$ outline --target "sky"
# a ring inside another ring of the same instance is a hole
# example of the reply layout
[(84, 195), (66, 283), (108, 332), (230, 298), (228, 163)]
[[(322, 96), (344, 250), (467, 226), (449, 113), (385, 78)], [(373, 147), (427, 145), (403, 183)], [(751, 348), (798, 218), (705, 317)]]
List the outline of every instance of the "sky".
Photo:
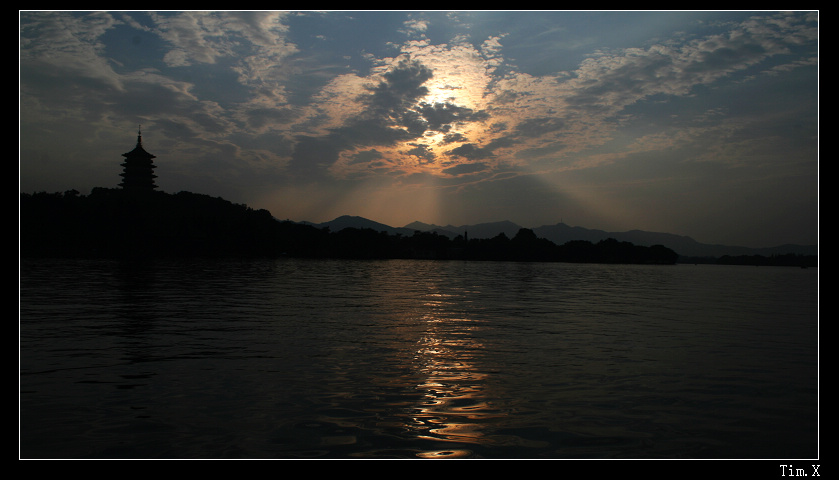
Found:
[(86, 196), (95, 187), (118, 188), (124, 153), (134, 149), (140, 131), (144, 148), (155, 156), (158, 190), (205, 194), (268, 211), (281, 220), (324, 222), (342, 215), (360, 216), (398, 228), (414, 221), (454, 226), (508, 220), (529, 228), (559, 223), (616, 232), (636, 229), (689, 236), (702, 243), (756, 247), (818, 243), (818, 11), (450, 11), (20, 11), (19, 184), (23, 193), (77, 191)]

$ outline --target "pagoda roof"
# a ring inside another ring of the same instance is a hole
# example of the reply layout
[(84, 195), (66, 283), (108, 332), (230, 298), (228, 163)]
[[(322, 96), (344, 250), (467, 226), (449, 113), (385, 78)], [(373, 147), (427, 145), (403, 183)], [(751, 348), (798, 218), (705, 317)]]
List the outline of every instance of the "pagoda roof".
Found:
[(157, 158), (153, 155), (144, 150), (142, 146), (142, 140), (141, 133), (142, 132), (138, 131), (137, 144), (133, 150), (127, 153), (122, 154), (122, 156), (129, 157), (134, 157)]
[(151, 154), (144, 150), (139, 140), (135, 148), (131, 151), (127, 153), (122, 154), (123, 156), (128, 157), (136, 157), (157, 158)]

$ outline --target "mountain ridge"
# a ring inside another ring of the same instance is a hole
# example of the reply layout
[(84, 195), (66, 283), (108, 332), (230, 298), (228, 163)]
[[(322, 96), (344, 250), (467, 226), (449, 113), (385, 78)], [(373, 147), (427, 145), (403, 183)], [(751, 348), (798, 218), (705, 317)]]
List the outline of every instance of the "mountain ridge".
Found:
[[(809, 255), (817, 255), (817, 245), (806, 245), (786, 244), (773, 247), (758, 248), (716, 244), (703, 244), (687, 236), (661, 232), (650, 232), (636, 229), (623, 232), (614, 232), (569, 225), (561, 222), (553, 225), (544, 225), (530, 229), (540, 238), (544, 238), (558, 245), (577, 240), (588, 241), (594, 243), (610, 238), (643, 246), (662, 245), (673, 250), (683, 257), (713, 257), (751, 255), (762, 255), (766, 256), (790, 254)], [(346, 228), (367, 228), (393, 235), (413, 235), (416, 231), (425, 232), (432, 232), (451, 238), (461, 235), (471, 238), (492, 238), (502, 233), (510, 239), (523, 227), (511, 221), (488, 222), (461, 226), (448, 225), (444, 226), (415, 221), (401, 227), (394, 227), (358, 216), (342, 215), (331, 221), (319, 223), (303, 222), (320, 228), (328, 227), (331, 231), (336, 232)]]

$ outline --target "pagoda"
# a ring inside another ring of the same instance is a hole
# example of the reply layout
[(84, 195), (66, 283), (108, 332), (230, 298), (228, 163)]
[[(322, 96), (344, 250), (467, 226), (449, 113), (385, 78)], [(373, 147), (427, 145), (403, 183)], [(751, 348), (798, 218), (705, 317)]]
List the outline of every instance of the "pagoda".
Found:
[(157, 176), (152, 172), (155, 167), (152, 160), (157, 157), (143, 150), (141, 138), (141, 132), (138, 128), (138, 137), (136, 147), (131, 151), (122, 155), (125, 157), (125, 162), (121, 164), (124, 170), (120, 175), (123, 179), (119, 185), (125, 190), (136, 192), (152, 192), (157, 186), (154, 181)]

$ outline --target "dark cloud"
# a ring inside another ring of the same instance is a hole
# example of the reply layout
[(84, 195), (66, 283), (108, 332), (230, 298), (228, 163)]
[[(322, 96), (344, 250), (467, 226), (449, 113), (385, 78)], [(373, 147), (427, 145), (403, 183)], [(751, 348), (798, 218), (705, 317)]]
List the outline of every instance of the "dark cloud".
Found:
[(406, 141), (419, 136), (389, 123), (380, 118), (362, 118), (351, 119), (345, 126), (334, 129), (329, 136), (336, 145), (342, 149), (380, 145), (389, 146), (401, 141)]
[(561, 130), (565, 128), (565, 121), (561, 119), (552, 117), (540, 117), (538, 118), (532, 118), (523, 121), (516, 126), (515, 133), (516, 135), (527, 138), (535, 138), (543, 136), (547, 134)]
[(490, 131), (493, 133), (498, 133), (507, 130), (508, 126), (509, 125), (505, 122), (496, 122), (491, 125), (490, 126)]
[(412, 148), (406, 152), (408, 155), (416, 157), (420, 159), (420, 163), (428, 163), (432, 162), (435, 158), (434, 154), (431, 150), (428, 145), (423, 144), (419, 144), (411, 143)]
[(481, 147), (473, 143), (464, 143), (458, 147), (448, 151), (447, 155), (451, 157), (460, 157), (469, 160), (479, 160), (495, 157), (495, 150), (502, 148), (507, 148), (516, 145), (518, 142), (514, 136), (505, 136), (493, 139), (485, 146)]
[(521, 94), (507, 90), (505, 90), (496, 95), (494, 101), (495, 103), (500, 105), (509, 104), (513, 103), (518, 98), (522, 95)]
[(371, 93), (364, 96), (365, 103), (370, 107), (370, 115), (394, 118), (401, 118), (408, 109), (418, 100), (428, 94), (428, 88), (422, 85), (433, 76), (432, 70), (416, 61), (406, 60), (401, 61), (396, 67), (384, 74), (384, 80), (374, 87), (370, 89)]
[(488, 144), (484, 149), (487, 151), (493, 151), (499, 148), (508, 148), (514, 146), (519, 142), (513, 137), (509, 136), (505, 136), (503, 137), (499, 137), (492, 140)]
[[(383, 75), (383, 80), (360, 98), (367, 107), (359, 116), (350, 119), (342, 126), (331, 130), (329, 134), (317, 140), (309, 139), (294, 152), (295, 163), (315, 163), (323, 165), (336, 162), (340, 151), (353, 148), (379, 145), (388, 146), (421, 138), (427, 131), (449, 132), (453, 124), (488, 120), (489, 114), (484, 111), (477, 111), (448, 102), (432, 104), (418, 101), (429, 92), (424, 84), (433, 77), (431, 70), (419, 61), (401, 60), (393, 69)], [(420, 159), (421, 163), (428, 163), (434, 160), (435, 156), (428, 146), (417, 143), (411, 143), (412, 148), (404, 153)], [(473, 159), (491, 155), (491, 151), (478, 152), (472, 144), (455, 149), (454, 154)], [(446, 137), (446, 142), (461, 141), (465, 139), (461, 134)]]
[(428, 131), (448, 132), (453, 123), (483, 121), (490, 117), (486, 111), (477, 111), (448, 102), (440, 102), (432, 104), (419, 101), (428, 93), (428, 89), (424, 84), (433, 77), (432, 70), (418, 61), (402, 60), (398, 65), (383, 75), (384, 79), (377, 85), (370, 89), (371, 93), (365, 95), (361, 98), (368, 107), (365, 118), (379, 121), (393, 127), (403, 127), (412, 135), (419, 136)]
[(301, 137), (301, 141), (293, 154), (292, 165), (299, 171), (314, 173), (321, 171), (320, 167), (334, 163), (341, 151), (358, 147), (381, 145), (389, 146), (401, 141), (407, 141), (423, 134), (425, 122), (411, 109), (417, 100), (429, 92), (423, 84), (432, 77), (432, 71), (417, 61), (403, 60), (383, 75), (383, 80), (362, 95), (361, 100), (366, 107), (361, 114), (346, 121), (344, 125), (333, 129), (327, 134), (319, 138)]
[(492, 150), (485, 148), (479, 147), (472, 143), (467, 143), (446, 152), (450, 156), (461, 157), (470, 160), (476, 160), (489, 158), (493, 156)]
[(463, 134), (459, 133), (447, 133), (444, 137), (440, 143), (443, 145), (460, 142), (465, 142), (467, 139)]
[(445, 103), (436, 103), (433, 105), (426, 103), (421, 103), (416, 111), (426, 121), (426, 129), (435, 131), (446, 132), (451, 128), (451, 124), (459, 122), (468, 122), (483, 121), (489, 119), (489, 114), (484, 111), (480, 111), (476, 112), (471, 109), (459, 106), (447, 102)]
[(383, 158), (382, 153), (374, 149), (368, 150), (357, 153), (351, 156), (350, 164), (369, 163)]
[(421, 114), (414, 110), (409, 110), (402, 113), (400, 124), (407, 129), (410, 135), (417, 137), (422, 135), (427, 130), (428, 126), (427, 122), (424, 119)]

